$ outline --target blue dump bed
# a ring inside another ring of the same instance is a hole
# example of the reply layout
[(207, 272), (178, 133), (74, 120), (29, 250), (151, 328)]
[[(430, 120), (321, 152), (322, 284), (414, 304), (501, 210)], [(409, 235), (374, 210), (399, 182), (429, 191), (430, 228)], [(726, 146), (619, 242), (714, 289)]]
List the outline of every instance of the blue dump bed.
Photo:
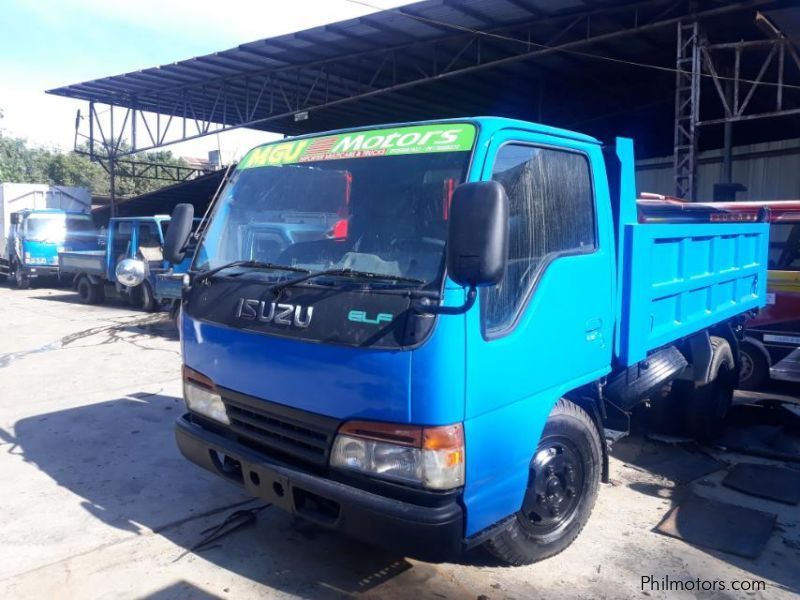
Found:
[(617, 151), (623, 169), (620, 193), (620, 220), (618, 234), (622, 249), (618, 254), (618, 330), (616, 334), (616, 355), (622, 364), (630, 365), (644, 359), (649, 351), (766, 304), (769, 227), (768, 223), (740, 222), (639, 223), (633, 179), (633, 150), (629, 140), (618, 140)]
[(629, 365), (644, 359), (648, 351), (765, 304), (767, 273), (768, 225), (764, 223), (722, 223), (718, 224), (645, 224), (627, 225), (628, 246), (624, 255), (622, 315), (619, 320), (621, 332), (618, 354), (623, 363)]

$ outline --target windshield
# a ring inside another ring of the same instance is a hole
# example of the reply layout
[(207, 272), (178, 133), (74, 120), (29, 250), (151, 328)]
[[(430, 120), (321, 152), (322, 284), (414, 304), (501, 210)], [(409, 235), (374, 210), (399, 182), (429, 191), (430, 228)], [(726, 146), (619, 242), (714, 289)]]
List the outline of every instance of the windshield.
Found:
[[(476, 130), (472, 124), (445, 123), (441, 124), (354, 132), (271, 144), (254, 149), (242, 161), (218, 202), (196, 257), (195, 270), (213, 269), (234, 261), (251, 260), (305, 269), (312, 272), (333, 269), (349, 269), (400, 278), (412, 278), (430, 285), (441, 281), (450, 200), (455, 186), (465, 180)], [(272, 278), (285, 277), (287, 273), (276, 271), (259, 272), (256, 277)]]
[(34, 241), (59, 242), (63, 241), (66, 233), (65, 226), (65, 214), (52, 213), (39, 215), (35, 214), (28, 215), (26, 222), (25, 236), (27, 240)]
[(775, 270), (800, 271), (800, 223), (773, 223), (770, 227), (769, 268)]
[(98, 236), (98, 232), (91, 218), (87, 215), (74, 215), (76, 216), (69, 215), (66, 220), (67, 237), (76, 239), (93, 238)]
[(59, 243), (64, 241), (68, 237), (89, 237), (96, 236), (96, 230), (92, 221), (88, 215), (66, 215), (62, 213), (51, 213), (47, 214), (29, 214), (26, 220), (25, 239), (32, 241), (37, 241)]

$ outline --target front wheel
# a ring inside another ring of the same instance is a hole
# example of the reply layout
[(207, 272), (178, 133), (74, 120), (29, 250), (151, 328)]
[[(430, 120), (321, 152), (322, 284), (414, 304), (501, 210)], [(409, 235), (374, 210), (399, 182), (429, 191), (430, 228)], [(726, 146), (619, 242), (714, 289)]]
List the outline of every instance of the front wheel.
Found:
[(24, 289), (28, 289), (30, 286), (30, 280), (21, 267), (17, 264), (14, 268), (13, 275), (15, 287), (20, 290)]
[(155, 297), (152, 287), (148, 281), (144, 281), (139, 287), (141, 288), (139, 295), (141, 308), (147, 312), (154, 312), (158, 309), (159, 305), (158, 301)]
[(510, 524), (486, 543), (488, 550), (503, 561), (512, 565), (530, 564), (556, 555), (568, 547), (577, 537), (589, 519), (597, 497), (602, 468), (602, 448), (598, 430), (591, 418), (582, 408), (562, 398), (555, 406), (547, 420), (537, 448), (530, 465), (529, 481), (522, 507), (516, 514)]

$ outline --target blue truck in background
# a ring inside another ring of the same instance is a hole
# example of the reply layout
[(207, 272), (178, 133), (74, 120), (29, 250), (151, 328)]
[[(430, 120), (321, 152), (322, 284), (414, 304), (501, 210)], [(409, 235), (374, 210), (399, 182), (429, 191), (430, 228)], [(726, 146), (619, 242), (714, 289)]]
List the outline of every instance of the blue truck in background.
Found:
[[(370, 127), (303, 136), (257, 147), (246, 155), (213, 206), (183, 286), (180, 321), (186, 413), (176, 421), (176, 443), (187, 459), (286, 511), (323, 526), (427, 560), (451, 560), (481, 543), (507, 564), (526, 564), (558, 554), (578, 536), (593, 509), (601, 480), (607, 480), (609, 446), (628, 432), (630, 413), (639, 406), (658, 408), (694, 437), (713, 438), (730, 404), (739, 369), (738, 348), (743, 321), (766, 302), (768, 225), (755, 218), (721, 223), (640, 222), (637, 209), (632, 141), (620, 138), (609, 148), (590, 136), (529, 122), (485, 117)], [(247, 233), (271, 227), (270, 216), (292, 204), (320, 203), (317, 218), (332, 226), (259, 255)], [(175, 210), (163, 253), (172, 263), (184, 260), (193, 215), (189, 204)]]
[(191, 261), (191, 253), (187, 254), (183, 261), (176, 265), (170, 265), (165, 259), (163, 253), (164, 238), (169, 226), (170, 218), (167, 214), (153, 216), (113, 218), (109, 221), (103, 249), (87, 251), (67, 251), (59, 253), (58, 262), (61, 276), (70, 278), (81, 302), (88, 304), (102, 303), (107, 295), (116, 295), (125, 299), (132, 305), (140, 307), (147, 311), (156, 311), (161, 305), (162, 298), (156, 293), (156, 282), (158, 275), (169, 270), (178, 273), (186, 272)]
[(0, 184), (0, 278), (10, 279), (17, 288), (24, 289), (35, 279), (58, 276), (58, 253), (67, 250), (85, 251), (98, 248), (98, 234), (90, 214), (91, 197), (87, 189), (39, 184), (6, 184)]

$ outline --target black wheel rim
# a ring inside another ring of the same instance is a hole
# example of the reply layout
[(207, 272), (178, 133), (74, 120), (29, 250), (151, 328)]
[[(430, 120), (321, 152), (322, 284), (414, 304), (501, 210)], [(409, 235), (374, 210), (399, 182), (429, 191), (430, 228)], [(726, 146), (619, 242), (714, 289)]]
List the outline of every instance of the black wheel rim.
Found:
[(531, 464), (531, 479), (522, 510), (522, 522), (524, 527), (537, 535), (544, 535), (567, 527), (574, 517), (584, 495), (585, 483), (585, 468), (577, 447), (567, 438), (550, 438), (541, 442)]
[(754, 366), (752, 357), (746, 352), (740, 352), (740, 382), (747, 382), (752, 378), (754, 370)]

